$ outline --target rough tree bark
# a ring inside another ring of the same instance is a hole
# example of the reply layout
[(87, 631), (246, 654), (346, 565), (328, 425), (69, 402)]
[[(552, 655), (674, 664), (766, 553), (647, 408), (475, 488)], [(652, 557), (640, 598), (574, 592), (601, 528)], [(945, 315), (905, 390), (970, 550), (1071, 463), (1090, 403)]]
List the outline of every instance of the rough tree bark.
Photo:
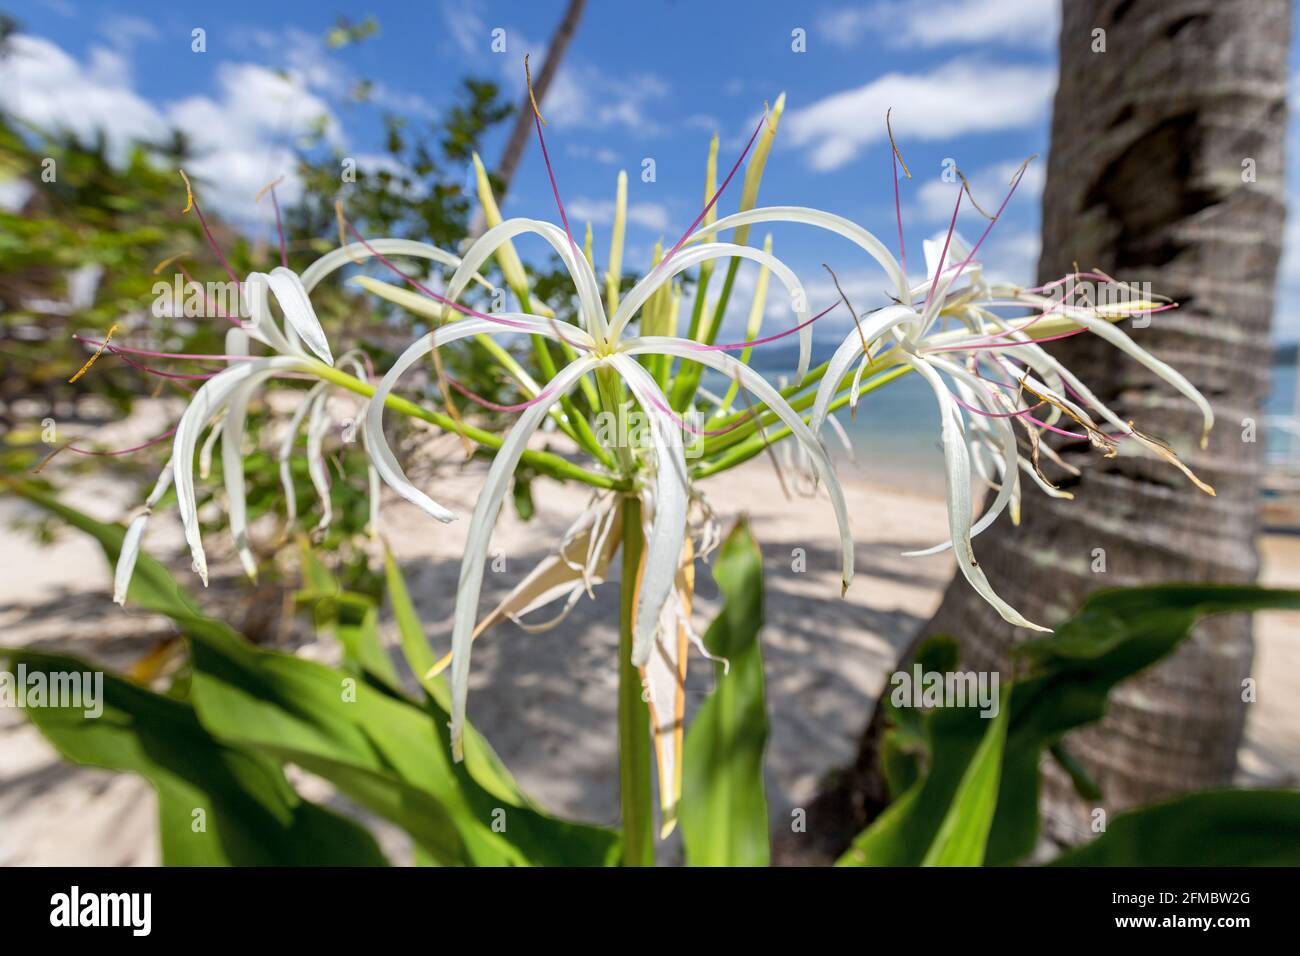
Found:
[[(1181, 303), (1178, 310), (1151, 316), (1148, 328), (1129, 330), (1138, 342), (1182, 371), (1211, 400), (1218, 422), (1206, 450), (1199, 449), (1200, 416), (1164, 383), (1093, 336), (1073, 337), (1051, 347), (1117, 413), (1174, 445), (1185, 462), (1219, 492), (1207, 498), (1164, 463), (1137, 457), (1101, 458), (1083, 443), (1066, 440), (1057, 449), (1084, 473), (1071, 483), (1073, 502), (1028, 493), (1021, 526), (1002, 520), (975, 540), (976, 554), (998, 593), (1034, 621), (1059, 622), (1095, 588), (1172, 581), (1245, 582), (1256, 578), (1260, 446), (1243, 439), (1243, 420), (1259, 420), (1271, 366), (1269, 330), (1284, 221), (1284, 148), (1290, 5), (1286, 0), (1070, 0), (1063, 5), (1059, 85), (1055, 101), (1043, 209), (1040, 281), (1093, 265), (1120, 279), (1142, 282)], [(1108, 719), (1066, 741), (1105, 793), (1103, 804), (1110, 812), (1177, 792), (1226, 784), (1231, 779), (1245, 719), (1242, 686), (1252, 661), (1251, 621), (1238, 615), (1209, 621), (1174, 657), (1116, 690)], [(863, 737), (856, 763), (834, 780), (807, 817), (820, 832), (796, 853), (804, 860), (835, 855), (880, 810), (883, 792), (876, 770), (877, 715)], [(962, 641), (964, 667), (1006, 671), (1008, 647), (1029, 635), (1005, 624), (958, 575), (924, 633), (951, 633)], [(1088, 810), (1052, 766), (1045, 786), (1046, 835), (1061, 843), (1087, 836)], [(1105, 52), (1093, 52), (1096, 29), (1105, 30)], [(1105, 552), (1105, 573), (1093, 572), (1096, 555)]]

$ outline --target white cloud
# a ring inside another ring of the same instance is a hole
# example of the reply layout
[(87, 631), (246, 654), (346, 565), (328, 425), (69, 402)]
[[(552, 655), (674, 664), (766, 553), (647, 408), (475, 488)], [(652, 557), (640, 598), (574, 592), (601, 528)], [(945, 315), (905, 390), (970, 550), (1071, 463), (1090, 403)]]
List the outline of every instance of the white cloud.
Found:
[[(569, 202), (566, 207), (570, 220), (574, 222), (590, 222), (594, 225), (608, 225), (613, 223), (615, 204), (613, 200), (596, 200), (580, 197)], [(665, 231), (669, 224), (669, 215), (666, 207), (661, 204), (649, 202), (628, 204), (627, 221), (652, 231)]]
[(0, 180), (0, 209), (6, 212), (15, 213), (20, 211), (31, 197), (33, 189), (29, 183), (21, 179)]
[(292, 69), (282, 72), (251, 63), (222, 63), (218, 65), (216, 96), (196, 95), (159, 107), (135, 93), (127, 60), (117, 53), (96, 47), (83, 65), (48, 40), (21, 34), (12, 38), (12, 53), (0, 62), (0, 107), (43, 130), (71, 132), (84, 139), (103, 131), (111, 157), (120, 161), (135, 141), (162, 141), (174, 127), (187, 135), (196, 154), (186, 170), (203, 184), (203, 199), (229, 216), (244, 221), (254, 216), (253, 197), (262, 186), (283, 173), (282, 198), (292, 203), (299, 194), (294, 147), (298, 139), (320, 123), (329, 142), (343, 143), (339, 123), (327, 103), (309, 90), (304, 74)]
[[(666, 96), (669, 90), (668, 84), (654, 74), (611, 75), (590, 64), (578, 62), (566, 62), (555, 77), (542, 106), (543, 114), (558, 125), (574, 128), (602, 128), (617, 125), (645, 133), (655, 133), (659, 128), (646, 112), (647, 105)], [(521, 77), (516, 86), (521, 95), (525, 91)]]
[(153, 22), (145, 18), (127, 15), (116, 14), (108, 17), (102, 24), (101, 31), (116, 50), (129, 51), (139, 42), (152, 42), (161, 39), (161, 33)]
[(253, 196), (270, 181), (283, 174), (286, 178), (279, 191), (285, 202), (297, 200), (301, 187), (295, 172), (297, 140), (320, 124), (328, 141), (342, 144), (339, 123), (327, 104), (307, 88), (303, 77), (295, 71), (280, 72), (252, 63), (222, 63), (217, 70), (218, 97), (193, 96), (170, 105), (166, 111), (169, 121), (189, 137), (197, 158), (188, 162), (188, 171), (204, 181), (209, 202), (244, 220), (253, 212)]
[(19, 118), (48, 131), (71, 133), (86, 139), (103, 130), (111, 157), (122, 158), (133, 141), (158, 139), (167, 133), (167, 125), (155, 107), (136, 94), (129, 84), (129, 74), (121, 57), (104, 49), (94, 49), (85, 67), (48, 40), (19, 33), (10, 39), (10, 54), (0, 61), (0, 107)]
[(894, 135), (901, 140), (945, 140), (966, 134), (1021, 128), (1040, 122), (1047, 114), (1055, 84), (1054, 67), (1011, 66), (956, 59), (928, 73), (889, 73), (857, 88), (835, 93), (793, 113), (787, 121), (792, 143), (807, 149), (811, 168), (822, 171), (838, 168), (854, 159), (863, 148), (886, 137), (885, 112), (892, 106)]
[[(1010, 188), (1010, 181), (1021, 165), (1022, 160), (1009, 160), (971, 174), (967, 173), (972, 192), (982, 208), (992, 215)], [(961, 182), (949, 183), (937, 177), (924, 182), (916, 192), (919, 215), (926, 221), (948, 221), (951, 217)], [(1027, 166), (1014, 195), (1013, 203), (1021, 207), (1034, 204), (1041, 195), (1045, 179), (1045, 164), (1040, 157)], [(969, 197), (963, 197), (962, 212), (973, 218), (980, 214), (970, 207)]]
[(478, 13), (462, 4), (443, 2), (442, 11), (452, 40), (462, 53), (472, 55), (489, 50), (490, 34)]
[(593, 159), (598, 162), (609, 165), (617, 164), (619, 158), (617, 152), (607, 147), (593, 147), (572, 143), (566, 145), (566, 152), (570, 155), (580, 159)]
[(867, 6), (843, 8), (823, 14), (817, 22), (819, 36), (834, 45), (849, 49), (865, 38), (875, 42), (880, 38), (890, 45), (908, 48), (930, 48), (946, 45), (969, 44), (997, 44), (1044, 47), (1055, 43), (1059, 27), (1059, 0), (885, 0)]

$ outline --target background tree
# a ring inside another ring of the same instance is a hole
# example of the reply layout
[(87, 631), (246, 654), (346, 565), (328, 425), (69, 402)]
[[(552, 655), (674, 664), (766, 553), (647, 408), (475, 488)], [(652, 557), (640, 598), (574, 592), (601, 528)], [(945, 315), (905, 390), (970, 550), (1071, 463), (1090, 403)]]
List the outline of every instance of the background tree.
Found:
[[(585, 6), (585, 0), (569, 0), (563, 17), (548, 45), (545, 58), (534, 78), (533, 93), (538, 103), (542, 103), (575, 34)], [(496, 193), (499, 202), (503, 199), (532, 134), (533, 118), (528, 93), (525, 91), (515, 122), (496, 171)]]
[[(1284, 150), (1290, 5), (1286, 0), (1073, 0), (1063, 5), (1059, 74), (1043, 203), (1041, 282), (1092, 266), (1122, 279), (1146, 283), (1181, 304), (1133, 333), (1151, 352), (1179, 368), (1212, 402), (1219, 422), (1205, 450), (1199, 449), (1200, 416), (1137, 363), (1124, 361), (1091, 335), (1048, 346), (1117, 413), (1174, 445), (1185, 462), (1219, 493), (1207, 498), (1160, 462), (1138, 457), (1101, 458), (1085, 441), (1062, 440), (1056, 448), (1084, 473), (1062, 484), (1076, 494), (1072, 502), (1035, 495), (1018, 527), (1001, 520), (976, 540), (977, 556), (998, 593), (1034, 621), (1060, 622), (1094, 589), (1166, 581), (1249, 582), (1256, 578), (1261, 448), (1242, 430), (1259, 421), (1272, 365), (1270, 329), (1284, 221)], [(1067, 841), (1088, 833), (1085, 811), (1099, 802), (1112, 811), (1182, 791), (1226, 785), (1233, 773), (1246, 715), (1241, 689), (1252, 661), (1251, 620), (1239, 614), (1205, 622), (1175, 656), (1115, 691), (1107, 720), (1066, 740), (1069, 750), (1104, 793), (1102, 801), (1076, 801), (1064, 773), (1052, 767), (1045, 793), (1048, 835)], [(879, 709), (862, 738), (856, 763), (831, 783), (808, 818), (823, 831), (798, 854), (837, 853), (885, 805), (877, 755), (882, 715)], [(923, 633), (950, 633), (962, 641), (962, 667), (1008, 671), (1008, 648), (1028, 633), (1014, 631), (958, 576)]]

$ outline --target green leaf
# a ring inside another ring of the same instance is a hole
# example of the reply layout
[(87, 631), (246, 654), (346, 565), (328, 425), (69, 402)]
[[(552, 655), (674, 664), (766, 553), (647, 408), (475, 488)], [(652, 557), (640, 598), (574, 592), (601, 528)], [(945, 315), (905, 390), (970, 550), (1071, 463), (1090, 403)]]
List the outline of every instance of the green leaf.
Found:
[[(149, 692), (111, 674), (103, 674), (102, 715), (88, 718), (81, 707), (42, 706), (26, 709), (26, 714), (67, 760), (145, 776), (158, 794), (163, 865), (387, 865), (372, 835), (357, 824), (300, 798), (272, 760), (227, 746), (207, 732), (188, 703)], [(20, 664), (30, 673), (99, 671), (97, 667), (69, 657), (26, 650), (5, 651), (16, 669)]]
[[(130, 606), (167, 615), (199, 613), (197, 606), (188, 592), (179, 586), (168, 570), (161, 563), (142, 552), (138, 558), (126, 600)], [(10, 490), (63, 519), (70, 525), (95, 538), (101, 546), (110, 564), (115, 564), (125, 536), (125, 528), (120, 525), (100, 522), (81, 512), (64, 504), (38, 483), (16, 478), (4, 478), (3, 482)]]
[(927, 866), (981, 866), (984, 860), (985, 850), (997, 803), (1002, 755), (1005, 744), (1009, 710), (1004, 699), (983, 740), (966, 768), (954, 798), (922, 863)]
[[(357, 803), (403, 827), (433, 860), (444, 864), (515, 865), (604, 865), (617, 853), (618, 835), (611, 830), (553, 819), (530, 807), (512, 786), (484, 786), (471, 774), (466, 729), (467, 764), (452, 763), (444, 711), (418, 707), (382, 688), (320, 663), (256, 648), (223, 623), (203, 617), (161, 564), (141, 553), (132, 590), (142, 581), (139, 605), (169, 615), (189, 640), (193, 669), (191, 689), (195, 711), (205, 729), (224, 744), (295, 764), (328, 780)], [(116, 561), (124, 530), (98, 521), (65, 505), (29, 482), (9, 482), (11, 487), (95, 537), (111, 563)]]
[(304, 583), (309, 589), (299, 592), (299, 601), (314, 601), (313, 616), (318, 632), (331, 635), (342, 645), (346, 667), (355, 673), (367, 676), (400, 696), (401, 685), (392, 661), (380, 638), (377, 606), (365, 595), (344, 591), (333, 574), (315, 553), (305, 536), (299, 542), (300, 561)]
[[(934, 843), (962, 786), (968, 768), (979, 751), (989, 729), (989, 721), (980, 717), (974, 708), (945, 708), (925, 714), (924, 721), (928, 741), (930, 770), (888, 808), (859, 836), (837, 865), (852, 866), (920, 866)], [(1009, 708), (1005, 700), (1000, 705), (999, 720)]]
[[(1009, 713), (996, 804), (984, 857), (988, 865), (1007, 865), (1031, 853), (1038, 839), (1040, 768), (1044, 750), (1057, 744), (1068, 731), (1098, 721), (1105, 714), (1110, 692), (1119, 683), (1173, 652), (1200, 618), (1217, 613), (1300, 608), (1300, 592), (1271, 590), (1245, 586), (1183, 586), (1179, 585), (1096, 592), (1054, 635), (1020, 646), (1031, 667), (1030, 675), (1010, 688), (1002, 709)], [(923, 861), (958, 794), (985, 730), (976, 710), (940, 709), (924, 717), (931, 769), (858, 838), (840, 863), (850, 865), (916, 865)]]
[(1091, 842), (1059, 857), (1051, 864), (1058, 866), (1132, 866), (1155, 867), (1221, 866), (1300, 866), (1300, 792), (1273, 790), (1224, 790), (1194, 793), (1172, 801), (1115, 815), (1104, 833)]
[(716, 688), (698, 711), (687, 733), (684, 748), (681, 817), (686, 858), (694, 866), (767, 866), (770, 859), (768, 811), (763, 778), (763, 755), (768, 733), (762, 652), (758, 637), (763, 621), (764, 588), (761, 554), (746, 522), (739, 521), (720, 549), (713, 571), (723, 600), (722, 608), (703, 638), (709, 652), (730, 661), (726, 674), (721, 663), (715, 665)]
[[(450, 688), (443, 676), (429, 677), (428, 672), (437, 661), (425, 634), (399, 566), (390, 550), (385, 547), (385, 572), (389, 601), (399, 633), (402, 651), (413, 674), (427, 695), (427, 708), (438, 724), (448, 726), (450, 722)], [(530, 804), (528, 799), (488, 742), (471, 724), (467, 724), (464, 739), (465, 768), (475, 783), (489, 793), (516, 804)]]

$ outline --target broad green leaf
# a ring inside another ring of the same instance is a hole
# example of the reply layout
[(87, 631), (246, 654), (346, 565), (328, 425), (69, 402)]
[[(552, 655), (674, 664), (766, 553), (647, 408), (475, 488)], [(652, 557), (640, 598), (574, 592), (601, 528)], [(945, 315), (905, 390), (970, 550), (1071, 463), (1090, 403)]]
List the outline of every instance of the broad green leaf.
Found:
[[(300, 798), (271, 759), (229, 747), (206, 732), (188, 703), (150, 692), (110, 674), (103, 674), (103, 714), (88, 718), (83, 708), (48, 706), (28, 708), (25, 713), (67, 760), (141, 775), (151, 783), (158, 795), (163, 865), (383, 865), (387, 863), (372, 836), (357, 824)], [(73, 658), (27, 650), (5, 651), (13, 666), (23, 665), (29, 673), (98, 671), (97, 667)]]
[(380, 638), (377, 607), (374, 602), (364, 595), (344, 591), (334, 575), (315, 553), (304, 536), (299, 541), (300, 567), (306, 590), (299, 592), (299, 600), (312, 602), (313, 618), (318, 632), (329, 634), (338, 640), (344, 651), (346, 666), (355, 673), (366, 675), (400, 695), (401, 685), (392, 661)]
[[(391, 551), (385, 548), (385, 572), (389, 602), (398, 629), (401, 647), (409, 668), (427, 694), (429, 707), (436, 721), (445, 727), (450, 721), (450, 690), (444, 676), (428, 677), (429, 671), (435, 663), (435, 656), (425, 634), (399, 566)], [(467, 725), (464, 740), (465, 766), (473, 780), (486, 791), (513, 803), (528, 804), (528, 800), (493, 749), (472, 725)]]
[(1109, 866), (1178, 867), (1201, 866), (1300, 866), (1300, 792), (1273, 790), (1224, 790), (1195, 793), (1167, 802), (1115, 815), (1104, 833), (1086, 845), (1058, 857), (1051, 865), (1064, 866)]
[(984, 860), (985, 850), (997, 803), (1002, 755), (1005, 744), (1009, 710), (1004, 699), (976, 752), (967, 766), (954, 798), (921, 865), (930, 866), (981, 866)]
[(696, 715), (688, 731), (684, 748), (681, 817), (686, 858), (692, 866), (767, 866), (770, 858), (768, 813), (763, 777), (763, 755), (768, 733), (762, 652), (758, 637), (763, 621), (763, 578), (761, 554), (746, 522), (737, 522), (715, 559), (714, 573), (722, 598), (722, 608), (703, 638), (710, 653), (728, 660), (727, 674), (721, 663), (715, 665), (716, 687)]
[[(127, 605), (168, 615), (197, 613), (198, 609), (190, 594), (176, 582), (169, 571), (160, 563), (142, 551), (137, 561), (127, 597)], [(61, 502), (51, 493), (36, 482), (15, 478), (5, 478), (3, 482), (4, 486), (42, 508), (58, 516), (72, 526), (96, 539), (104, 551), (110, 566), (115, 564), (125, 536), (125, 529), (120, 525), (101, 522)]]
[[(196, 712), (205, 729), (224, 744), (256, 751), (284, 762), (292, 762), (329, 780), (350, 798), (407, 830), (432, 859), (445, 864), (527, 865), (536, 864), (603, 865), (617, 852), (618, 834), (606, 829), (557, 820), (539, 813), (503, 786), (495, 793), (475, 781), (466, 765), (452, 764), (444, 713), (421, 708), (352, 675), (308, 660), (255, 648), (224, 624), (204, 617), (159, 562), (141, 553), (131, 594), (138, 605), (168, 614), (189, 639), (193, 668), (191, 691)], [(30, 483), (10, 482), (20, 493), (98, 539), (110, 563), (116, 561), (124, 530), (81, 514)]]
[(1300, 608), (1300, 592), (1231, 585), (1169, 585), (1104, 591), (1091, 595), (1077, 613), (1051, 636), (1025, 644), (1023, 652), (1032, 665), (1029, 679), (1016, 683), (1003, 768), (1001, 794), (988, 849), (990, 865), (1012, 864), (1031, 853), (1037, 841), (1039, 830), (1038, 802), (1039, 772), (1044, 749), (1060, 741), (1067, 731), (1100, 720), (1106, 712), (1109, 695), (1116, 685), (1169, 655), (1188, 637), (1197, 620), (1214, 614)]
[[(1013, 685), (1003, 706), (1008, 718), (995, 811), (984, 858), (989, 865), (1009, 865), (1030, 854), (1039, 836), (1039, 769), (1044, 750), (1060, 742), (1068, 731), (1102, 719), (1110, 692), (1119, 683), (1173, 652), (1200, 618), (1217, 613), (1300, 608), (1300, 592), (1248, 586), (1166, 586), (1097, 592), (1053, 635), (1021, 646), (1031, 666), (1029, 677)], [(854, 865), (917, 865), (923, 860), (947, 815), (986, 728), (974, 709), (936, 711), (925, 718), (930, 770), (858, 838), (840, 863)]]
[[(945, 708), (926, 714), (924, 721), (929, 742), (929, 770), (905, 793), (893, 803), (857, 839), (837, 864), (852, 866), (920, 866), (930, 851), (960, 789), (967, 770), (986, 736), (990, 724), (972, 708)], [(1000, 708), (999, 719), (1009, 708), (1004, 700)]]

